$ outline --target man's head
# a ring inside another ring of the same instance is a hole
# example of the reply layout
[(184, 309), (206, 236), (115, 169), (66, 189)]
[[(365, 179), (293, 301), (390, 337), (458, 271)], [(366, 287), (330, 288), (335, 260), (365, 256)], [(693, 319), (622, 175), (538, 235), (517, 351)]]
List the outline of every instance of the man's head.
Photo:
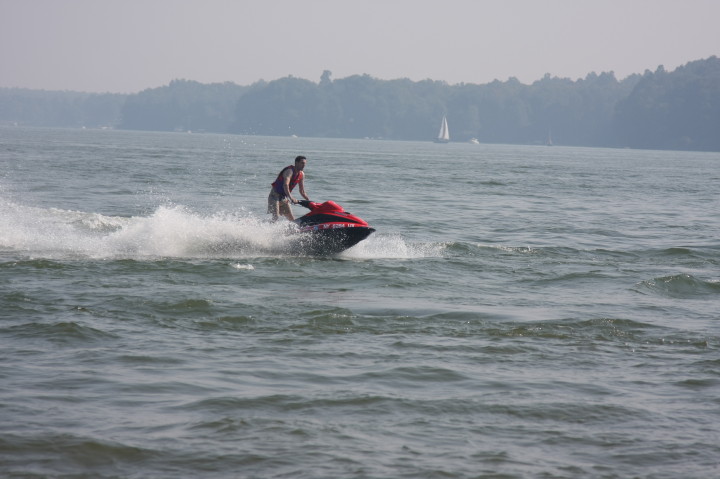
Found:
[(295, 166), (298, 171), (303, 170), (307, 162), (307, 160), (305, 156), (297, 156), (295, 159)]

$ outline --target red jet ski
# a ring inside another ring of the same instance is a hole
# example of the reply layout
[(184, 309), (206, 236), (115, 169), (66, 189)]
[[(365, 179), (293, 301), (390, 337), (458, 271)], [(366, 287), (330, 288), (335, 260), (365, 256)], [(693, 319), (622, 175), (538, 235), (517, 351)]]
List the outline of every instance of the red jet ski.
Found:
[(298, 204), (309, 209), (309, 213), (295, 220), (301, 234), (301, 249), (308, 254), (317, 255), (333, 255), (352, 247), (369, 236), (375, 229), (370, 227), (366, 221), (345, 211), (341, 206), (331, 200), (323, 203), (319, 203), (302, 200)]

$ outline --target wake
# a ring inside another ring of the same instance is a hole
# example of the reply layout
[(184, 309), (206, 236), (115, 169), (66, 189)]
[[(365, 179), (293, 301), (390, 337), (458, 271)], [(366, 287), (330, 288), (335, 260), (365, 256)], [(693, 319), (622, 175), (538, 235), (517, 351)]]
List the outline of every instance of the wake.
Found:
[[(181, 205), (160, 205), (150, 215), (128, 217), (108, 216), (97, 213), (25, 206), (0, 199), (0, 254), (14, 256), (20, 254), (26, 257), (52, 259), (124, 259), (147, 260), (166, 258), (202, 259), (211, 258), (231, 258), (235, 259), (274, 256), (287, 256), (293, 224), (283, 221), (273, 223), (250, 212), (241, 211), (201, 214)], [(399, 235), (384, 235), (376, 233), (369, 238), (337, 256), (345, 259), (414, 258), (442, 255), (443, 245), (410, 244)]]

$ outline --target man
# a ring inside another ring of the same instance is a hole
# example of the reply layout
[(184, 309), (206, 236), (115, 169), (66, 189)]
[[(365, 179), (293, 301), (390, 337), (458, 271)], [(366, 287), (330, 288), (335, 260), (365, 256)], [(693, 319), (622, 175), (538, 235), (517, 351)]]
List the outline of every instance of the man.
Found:
[(289, 204), (296, 204), (297, 200), (292, 197), (291, 193), (295, 186), (299, 184), (299, 191), (303, 198), (309, 201), (304, 186), (304, 169), (307, 161), (305, 156), (297, 156), (293, 165), (289, 165), (282, 170), (272, 184), (271, 190), (268, 199), (268, 213), (273, 215), (273, 221), (276, 221), (281, 214), (291, 221), (295, 220)]

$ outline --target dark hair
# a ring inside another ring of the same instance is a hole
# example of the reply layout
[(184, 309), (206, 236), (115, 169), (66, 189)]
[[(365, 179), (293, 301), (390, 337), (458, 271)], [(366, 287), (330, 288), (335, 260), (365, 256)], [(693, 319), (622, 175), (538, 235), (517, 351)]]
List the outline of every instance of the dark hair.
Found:
[(306, 157), (304, 156), (297, 156), (295, 159), (295, 161), (296, 163), (303, 160), (306, 160)]

